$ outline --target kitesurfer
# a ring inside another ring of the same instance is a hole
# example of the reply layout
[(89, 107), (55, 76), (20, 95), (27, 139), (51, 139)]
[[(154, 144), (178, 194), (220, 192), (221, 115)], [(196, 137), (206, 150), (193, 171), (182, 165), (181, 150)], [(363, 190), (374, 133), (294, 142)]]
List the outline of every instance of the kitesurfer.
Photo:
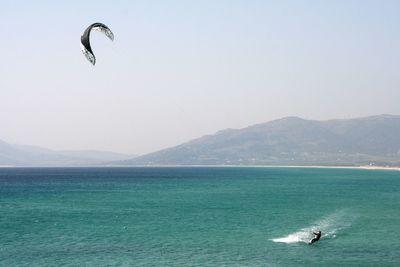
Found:
[(322, 234), (321, 231), (318, 230), (317, 232), (313, 232), (314, 236), (315, 235), (313, 239), (311, 239), (309, 244), (313, 244), (314, 242), (319, 241), (319, 238), (320, 240)]

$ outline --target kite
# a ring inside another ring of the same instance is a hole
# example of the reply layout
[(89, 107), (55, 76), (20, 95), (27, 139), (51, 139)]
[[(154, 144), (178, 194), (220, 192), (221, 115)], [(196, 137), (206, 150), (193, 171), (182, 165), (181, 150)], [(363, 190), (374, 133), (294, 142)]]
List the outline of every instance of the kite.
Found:
[(81, 49), (86, 58), (87, 58), (94, 66), (96, 62), (96, 58), (92, 50), (90, 43), (90, 35), (92, 30), (96, 30), (101, 32), (104, 34), (112, 41), (114, 40), (114, 35), (110, 29), (105, 25), (101, 23), (93, 23), (85, 30), (81, 37)]

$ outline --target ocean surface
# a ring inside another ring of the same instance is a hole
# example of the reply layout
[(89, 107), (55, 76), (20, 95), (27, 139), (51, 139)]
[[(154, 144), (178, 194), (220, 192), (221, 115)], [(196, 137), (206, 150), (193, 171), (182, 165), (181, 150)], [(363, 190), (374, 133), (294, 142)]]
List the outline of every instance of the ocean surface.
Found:
[[(291, 168), (191, 168), (0, 168), (0, 266), (223, 266), (400, 266), (400, 172), (381, 170)], [(322, 230), (322, 239), (311, 246), (306, 243), (312, 238), (311, 231)]]

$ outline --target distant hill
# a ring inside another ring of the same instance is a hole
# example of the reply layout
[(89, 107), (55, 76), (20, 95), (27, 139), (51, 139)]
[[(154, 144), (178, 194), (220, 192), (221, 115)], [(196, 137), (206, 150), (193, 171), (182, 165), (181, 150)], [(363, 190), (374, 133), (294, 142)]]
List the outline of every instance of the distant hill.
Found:
[(308, 120), (295, 117), (289, 117), (260, 124), (241, 129), (228, 129), (190, 141), (180, 145), (128, 160), (115, 162), (116, 165), (363, 165), (367, 164), (378, 165), (393, 165), (400, 166), (400, 116), (386, 115), (380, 115), (365, 118), (333, 120), (324, 121)]
[(94, 166), (101, 165), (107, 162), (114, 161), (125, 160), (134, 157), (133, 155), (120, 154), (112, 152), (84, 150), (82, 151), (57, 151), (39, 147), (23, 145), (13, 145), (0, 140), (0, 165), (13, 166)]

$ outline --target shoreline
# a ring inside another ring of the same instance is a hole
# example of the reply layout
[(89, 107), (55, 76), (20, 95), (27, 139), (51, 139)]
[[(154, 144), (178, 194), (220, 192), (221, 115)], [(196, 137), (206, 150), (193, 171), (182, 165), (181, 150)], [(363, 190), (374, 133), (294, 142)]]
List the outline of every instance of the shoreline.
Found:
[(205, 167), (213, 168), (211, 167), (220, 168), (226, 167), (237, 168), (303, 168), (326, 169), (350, 169), (373, 170), (391, 170), (400, 171), (400, 166), (372, 166), (368, 165), (352, 166), (344, 166), (314, 165), (116, 165), (82, 166), (22, 166), (4, 165), (0, 165), (0, 169), (17, 168), (186, 168), (195, 167), (199, 168), (201, 167)]
[[(400, 167), (388, 166), (368, 166), (370, 165), (362, 166), (364, 165), (358, 166), (326, 166), (320, 165), (322, 166), (316, 165), (312, 165), (310, 166), (287, 166), (286, 167), (293, 168), (319, 168), (338, 169), (354, 169), (373, 170), (395, 170), (400, 171)], [(286, 166), (279, 166), (280, 167), (284, 167)]]

